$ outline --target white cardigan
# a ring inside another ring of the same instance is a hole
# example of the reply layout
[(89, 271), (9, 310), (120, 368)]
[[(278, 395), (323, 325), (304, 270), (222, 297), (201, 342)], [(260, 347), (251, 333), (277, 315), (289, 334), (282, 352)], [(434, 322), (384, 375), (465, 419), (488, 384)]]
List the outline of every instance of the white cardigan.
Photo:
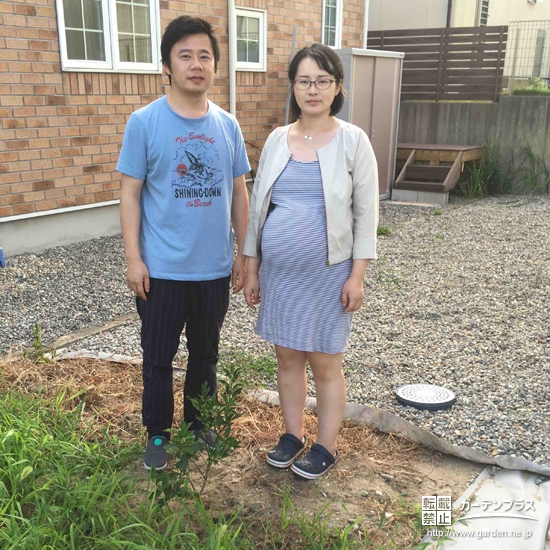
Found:
[[(356, 126), (340, 120), (336, 136), (327, 145), (317, 150), (322, 179), (327, 221), (328, 265), (339, 263), (348, 259), (376, 259), (376, 246), (379, 202), (377, 164), (371, 144), (365, 132)], [(244, 254), (251, 257), (261, 257), (261, 240), (262, 232), (268, 213), (273, 185), (286, 166), (291, 156), (287, 141), (290, 125), (275, 129), (267, 139), (261, 155), (251, 199), (248, 227), (244, 248)]]

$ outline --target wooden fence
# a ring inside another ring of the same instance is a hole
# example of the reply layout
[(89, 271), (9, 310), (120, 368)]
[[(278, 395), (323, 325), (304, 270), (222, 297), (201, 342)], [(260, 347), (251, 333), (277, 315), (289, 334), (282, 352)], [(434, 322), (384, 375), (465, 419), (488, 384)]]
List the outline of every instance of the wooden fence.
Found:
[(508, 32), (508, 26), (495, 26), (491, 27), (475, 27), (378, 31), (369, 33), (367, 48), (405, 52), (403, 77), (402, 100), (485, 100), (498, 101), (502, 90), (503, 73)]

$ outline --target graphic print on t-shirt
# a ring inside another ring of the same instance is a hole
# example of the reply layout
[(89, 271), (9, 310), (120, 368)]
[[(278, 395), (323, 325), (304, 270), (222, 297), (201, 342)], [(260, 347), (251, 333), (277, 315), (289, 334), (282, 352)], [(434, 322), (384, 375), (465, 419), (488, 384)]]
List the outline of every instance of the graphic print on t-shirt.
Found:
[(174, 195), (176, 199), (194, 199), (187, 202), (186, 207), (211, 206), (213, 197), (221, 197), (221, 184), (223, 180), (223, 173), (220, 167), (220, 161), (218, 153), (215, 147), (215, 140), (203, 134), (197, 134), (191, 132), (186, 136), (180, 136), (175, 140), (178, 145), (174, 159), (174, 177), (170, 185), (175, 188)]

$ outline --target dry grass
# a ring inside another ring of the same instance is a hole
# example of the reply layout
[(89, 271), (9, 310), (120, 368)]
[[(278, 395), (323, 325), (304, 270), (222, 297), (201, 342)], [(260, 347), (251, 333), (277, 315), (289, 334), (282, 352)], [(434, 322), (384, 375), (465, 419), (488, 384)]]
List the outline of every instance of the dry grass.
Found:
[[(407, 457), (407, 453), (418, 450), (418, 446), (397, 436), (383, 434), (365, 426), (360, 426), (351, 422), (345, 422), (339, 434), (338, 447), (341, 456), (361, 452), (365, 457), (382, 466), (391, 464), (392, 469), (399, 466), (399, 457)], [(284, 431), (284, 424), (279, 408), (259, 403), (246, 395), (241, 401), (240, 412), (244, 415), (234, 423), (234, 433), (244, 448), (252, 451), (272, 445)], [(305, 411), (305, 431), (309, 441), (314, 441), (317, 431), (317, 418), (310, 410)], [(403, 458), (403, 464), (408, 460)]]
[[(30, 394), (53, 398), (61, 391), (66, 393), (65, 407), (70, 408), (86, 399), (82, 418), (91, 422), (98, 434), (108, 427), (110, 432), (125, 440), (137, 438), (141, 430), (141, 398), (142, 384), (140, 367), (133, 364), (109, 362), (89, 359), (76, 359), (56, 361), (51, 363), (35, 364), (28, 359), (0, 362), (0, 390), (15, 389)], [(339, 439), (339, 452), (343, 455), (355, 452), (364, 452), (367, 458), (381, 465), (397, 466), (396, 457), (403, 457), (419, 447), (399, 437), (381, 434), (369, 428), (346, 422), (342, 428)], [(243, 448), (252, 451), (271, 445), (285, 429), (279, 408), (259, 403), (253, 398), (243, 395), (240, 406), (241, 417), (234, 423), (234, 433)], [(306, 431), (309, 441), (314, 440), (317, 429), (317, 419), (313, 413), (306, 410), (305, 421)], [(176, 417), (178, 412), (183, 410), (183, 382), (175, 379), (174, 388)]]
[(139, 366), (84, 359), (71, 360), (40, 364), (35, 364), (26, 358), (13, 361), (0, 362), (0, 390), (16, 389), (24, 393), (53, 398), (63, 390), (67, 397), (64, 402), (65, 408), (72, 408), (85, 398), (86, 402), (83, 412), (83, 419), (95, 427), (95, 431), (98, 435), (107, 427), (114, 434), (123, 439), (131, 439), (138, 436), (140, 428), (141, 390), (141, 376)]

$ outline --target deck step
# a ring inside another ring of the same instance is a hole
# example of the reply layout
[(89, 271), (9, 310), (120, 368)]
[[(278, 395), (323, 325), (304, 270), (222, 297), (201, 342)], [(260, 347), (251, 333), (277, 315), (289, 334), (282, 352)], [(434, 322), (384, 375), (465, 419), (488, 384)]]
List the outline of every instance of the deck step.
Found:
[(423, 180), (439, 182), (444, 182), (452, 166), (435, 166), (412, 164), (407, 167), (406, 174), (406, 179), (413, 181), (423, 181)]
[[(453, 158), (421, 158), (416, 149), (412, 148), (408, 153), (407, 159), (398, 176), (393, 187), (399, 199), (394, 200), (422, 201), (427, 202), (434, 200), (446, 202), (449, 193), (455, 186), (459, 179), (464, 162), (463, 150), (458, 150)], [(452, 161), (452, 166), (443, 165), (439, 163)], [(427, 160), (431, 161), (429, 165), (418, 163)]]
[(423, 181), (405, 180), (402, 181), (396, 182), (395, 181), (394, 188), (398, 189), (423, 191), (442, 192), (446, 192), (443, 181), (435, 182)]

